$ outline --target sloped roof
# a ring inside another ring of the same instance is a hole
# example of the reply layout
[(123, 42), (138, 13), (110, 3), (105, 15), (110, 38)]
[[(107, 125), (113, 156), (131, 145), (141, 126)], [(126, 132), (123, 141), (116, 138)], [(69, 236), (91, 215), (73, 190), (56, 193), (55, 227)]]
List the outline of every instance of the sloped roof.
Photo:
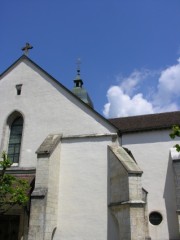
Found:
[(93, 108), (93, 104), (86, 90), (87, 89), (85, 89), (81, 87), (74, 87), (72, 90), (73, 93), (77, 96), (84, 102)]
[(57, 145), (60, 140), (62, 136), (63, 135), (57, 134), (49, 134), (40, 146), (36, 152), (38, 154), (51, 154)]
[(32, 64), (46, 75), (53, 81), (57, 84), (67, 92), (79, 101), (85, 106), (88, 108), (104, 121), (112, 127), (117, 131), (118, 131), (117, 127), (109, 121), (96, 111), (90, 106), (84, 102), (78, 97), (63, 85), (57, 80), (48, 73), (33, 61), (28, 57), (25, 55), (23, 55), (19, 58), (11, 65), (1, 74), (0, 75), (0, 82), (1, 80), (1, 79), (17, 65), (22, 61), (25, 60), (29, 61)]
[(170, 112), (154, 114), (125, 117), (119, 118), (109, 119), (110, 122), (119, 129), (121, 133), (127, 133), (144, 131), (157, 130), (165, 129), (169, 129), (174, 125), (180, 125), (180, 111), (175, 111), (177, 112)]
[(114, 146), (109, 146), (110, 149), (118, 159), (124, 167), (129, 174), (131, 173), (142, 174), (143, 172), (134, 160), (127, 152), (126, 150), (119, 146), (120, 147)]
[(31, 187), (33, 187), (35, 182), (36, 169), (34, 167), (32, 168), (33, 167), (28, 168), (22, 167), (11, 167), (6, 170), (7, 175), (8, 174), (10, 174), (18, 178), (23, 180), (27, 180)]

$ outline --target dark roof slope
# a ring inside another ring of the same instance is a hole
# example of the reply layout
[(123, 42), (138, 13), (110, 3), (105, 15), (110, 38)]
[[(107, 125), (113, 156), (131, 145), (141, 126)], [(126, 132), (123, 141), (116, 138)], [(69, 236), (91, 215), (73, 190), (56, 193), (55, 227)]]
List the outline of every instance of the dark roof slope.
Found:
[(172, 127), (172, 125), (180, 125), (180, 111), (175, 111), (177, 112), (172, 112), (153, 114), (136, 116), (126, 117), (119, 118), (109, 119), (110, 122), (119, 129), (121, 133), (126, 133), (143, 131), (158, 130), (163, 129), (167, 129)]

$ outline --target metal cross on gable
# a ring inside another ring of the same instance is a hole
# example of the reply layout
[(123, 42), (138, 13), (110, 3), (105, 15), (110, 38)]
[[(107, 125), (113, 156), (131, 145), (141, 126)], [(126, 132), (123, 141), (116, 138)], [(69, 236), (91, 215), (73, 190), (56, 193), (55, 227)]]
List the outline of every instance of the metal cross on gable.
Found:
[(29, 50), (33, 48), (34, 47), (29, 44), (29, 43), (25, 43), (27, 44), (20, 50), (24, 51), (24, 53), (27, 57), (28, 55)]

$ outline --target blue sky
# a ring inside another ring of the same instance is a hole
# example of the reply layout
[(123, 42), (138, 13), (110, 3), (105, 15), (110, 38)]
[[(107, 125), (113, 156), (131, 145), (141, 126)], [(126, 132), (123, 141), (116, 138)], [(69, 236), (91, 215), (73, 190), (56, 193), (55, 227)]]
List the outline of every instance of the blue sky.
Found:
[(54, 0), (34, 0), (30, 1), (24, 0), (1, 0), (1, 4), (0, 27), (1, 31), (0, 46), (0, 72), (2, 72), (18, 58), (22, 55), (21, 49), (27, 41), (35, 47), (30, 52), (29, 57), (70, 90), (73, 86), (73, 80), (76, 75), (76, 59), (81, 57), (81, 76), (84, 82), (84, 85), (92, 99), (96, 110), (101, 114), (107, 117), (116, 117), (150, 113), (179, 110), (180, 98), (179, 99), (180, 85), (180, 64), (178, 60), (180, 56), (180, 0), (174, 0)]

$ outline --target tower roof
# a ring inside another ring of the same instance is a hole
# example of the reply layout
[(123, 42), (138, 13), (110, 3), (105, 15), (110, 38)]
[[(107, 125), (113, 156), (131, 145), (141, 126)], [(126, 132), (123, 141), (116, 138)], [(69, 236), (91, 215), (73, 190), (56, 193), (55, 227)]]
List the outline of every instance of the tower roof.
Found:
[(80, 68), (78, 65), (77, 69), (77, 73), (76, 77), (74, 81), (75, 84), (72, 90), (72, 92), (84, 102), (90, 106), (90, 107), (94, 108), (93, 105), (92, 101), (89, 96), (85, 88), (83, 88), (83, 81), (80, 76)]

